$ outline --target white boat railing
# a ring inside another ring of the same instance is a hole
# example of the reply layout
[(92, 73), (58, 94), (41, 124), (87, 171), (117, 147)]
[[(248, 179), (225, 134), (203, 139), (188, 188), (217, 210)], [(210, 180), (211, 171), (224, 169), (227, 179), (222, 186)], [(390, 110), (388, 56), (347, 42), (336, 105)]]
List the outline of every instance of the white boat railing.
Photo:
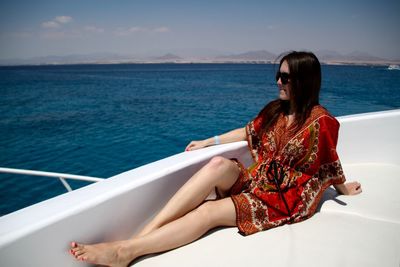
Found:
[(100, 178), (87, 176), (75, 175), (63, 173), (48, 172), (31, 170), (8, 168), (6, 168), (0, 167), (0, 173), (4, 173), (15, 174), (23, 175), (40, 176), (45, 177), (58, 178), (64, 186), (69, 192), (73, 190), (72, 189), (71, 187), (68, 183), (66, 179), (78, 180), (82, 181), (93, 182), (97, 182), (105, 180), (104, 178)]

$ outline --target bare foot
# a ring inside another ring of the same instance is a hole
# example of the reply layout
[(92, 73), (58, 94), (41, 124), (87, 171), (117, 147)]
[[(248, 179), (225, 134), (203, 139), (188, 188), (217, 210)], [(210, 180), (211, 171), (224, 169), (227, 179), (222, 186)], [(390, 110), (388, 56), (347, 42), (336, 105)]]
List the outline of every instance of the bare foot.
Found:
[(78, 260), (84, 261), (93, 264), (110, 266), (111, 267), (125, 267), (135, 258), (132, 253), (129, 246), (128, 242), (124, 241), (118, 241), (120, 242), (104, 243), (97, 244), (91, 245), (85, 245), (74, 242), (71, 243), (70, 253)]

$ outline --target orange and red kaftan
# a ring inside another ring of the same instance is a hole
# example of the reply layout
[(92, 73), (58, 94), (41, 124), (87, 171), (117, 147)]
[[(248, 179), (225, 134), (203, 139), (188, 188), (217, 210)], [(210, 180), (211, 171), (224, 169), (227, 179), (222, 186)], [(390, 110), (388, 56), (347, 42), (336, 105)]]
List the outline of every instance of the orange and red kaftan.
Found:
[(243, 168), (242, 164), (238, 163), (241, 170), (241, 175), (231, 190), (231, 197), (236, 208), (237, 226), (242, 234), (247, 235), (288, 223), (299, 222), (312, 216), (315, 212), (324, 190), (333, 184), (343, 183), (345, 179), (343, 172), (336, 150), (339, 126), (339, 122), (326, 111), (323, 107), (318, 105), (313, 108), (309, 117), (301, 128), (294, 133), (288, 130), (285, 116), (281, 114), (275, 124), (266, 131), (261, 128), (263, 118), (262, 114), (247, 124), (246, 129), (248, 145), (255, 163), (247, 169)]

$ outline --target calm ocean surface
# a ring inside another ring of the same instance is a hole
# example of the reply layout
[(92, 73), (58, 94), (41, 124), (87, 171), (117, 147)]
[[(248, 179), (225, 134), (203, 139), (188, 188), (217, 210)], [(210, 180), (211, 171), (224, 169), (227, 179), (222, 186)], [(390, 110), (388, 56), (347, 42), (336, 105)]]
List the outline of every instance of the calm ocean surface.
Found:
[[(209, 137), (242, 126), (252, 119), (266, 103), (276, 98), (278, 93), (274, 78), (277, 65), (249, 64), (123, 64), (119, 65), (92, 65), (0, 67), (0, 166), (5, 167), (60, 172), (106, 178), (142, 165), (183, 151), (189, 141)], [(346, 66), (323, 66), (323, 79), (321, 102), (335, 116), (400, 108), (400, 71), (388, 71), (386, 67)], [(48, 178), (0, 174), (0, 216), (65, 192), (64, 186), (57, 180)], [(70, 182), (73, 188), (84, 186), (83, 182)]]

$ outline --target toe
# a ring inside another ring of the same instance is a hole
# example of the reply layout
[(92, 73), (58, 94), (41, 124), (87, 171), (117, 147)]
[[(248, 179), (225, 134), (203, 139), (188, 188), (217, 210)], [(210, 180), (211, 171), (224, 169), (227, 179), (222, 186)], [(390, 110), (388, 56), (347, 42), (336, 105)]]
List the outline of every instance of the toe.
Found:
[(84, 253), (76, 258), (78, 259), (76, 260), (83, 261), (90, 263), (93, 262), (88, 258), (90, 257), (86, 254)]
[(85, 251), (79, 250), (80, 251), (76, 251), (74, 254), (74, 255), (76, 258), (80, 257), (85, 254)]
[(81, 256), (76, 256), (76, 259), (82, 261), (83, 259), (83, 255), (79, 255)]
[(74, 254), (81, 250), (80, 248), (73, 248), (70, 250), (72, 254)]
[(70, 252), (73, 256), (78, 257), (80, 255), (81, 255), (87, 251), (84, 248), (84, 246), (81, 246), (79, 245), (75, 247), (71, 249), (70, 248)]

